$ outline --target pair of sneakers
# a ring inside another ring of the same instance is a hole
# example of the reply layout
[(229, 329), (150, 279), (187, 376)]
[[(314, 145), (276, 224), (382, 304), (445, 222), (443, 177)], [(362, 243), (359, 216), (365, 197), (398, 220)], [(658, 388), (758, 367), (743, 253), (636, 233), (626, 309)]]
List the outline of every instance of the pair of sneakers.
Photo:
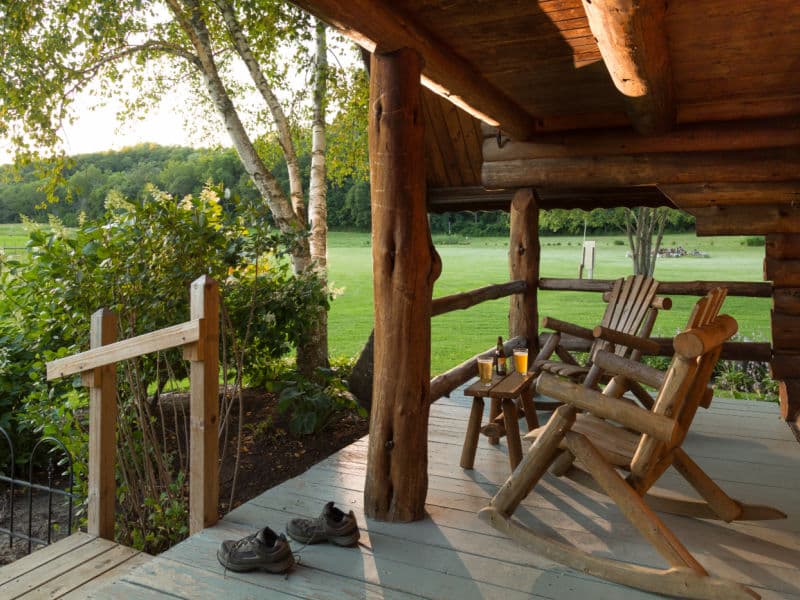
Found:
[[(239, 572), (250, 571), (258, 569), (273, 573), (282, 573), (291, 569), (296, 563), (285, 535), (275, 533), (270, 527), (265, 527), (259, 531), (239, 540), (224, 540), (217, 553), (218, 560), (226, 569)], [(313, 544), (328, 541), (340, 546), (352, 546), (358, 542), (360, 534), (353, 510), (346, 514), (335, 506), (333, 502), (328, 502), (324, 507), (320, 516), (316, 518), (294, 518), (287, 524), (286, 531), (291, 538), (303, 544)]]

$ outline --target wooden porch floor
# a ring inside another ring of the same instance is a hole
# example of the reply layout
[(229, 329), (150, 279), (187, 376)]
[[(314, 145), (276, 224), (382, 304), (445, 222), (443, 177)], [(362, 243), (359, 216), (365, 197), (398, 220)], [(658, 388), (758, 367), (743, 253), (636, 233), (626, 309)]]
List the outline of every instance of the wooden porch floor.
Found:
[[(458, 464), (470, 401), (461, 395), (434, 404), (430, 424), (430, 478), (426, 521), (410, 524), (391, 524), (365, 520), (362, 509), (366, 439), (356, 442), (298, 477), (262, 494), (234, 511), (217, 524), (107, 584), (88, 589), (79, 597), (219, 599), (260, 598), (337, 600), (343, 598), (419, 599), (526, 598), (651, 598), (656, 596), (608, 583), (566, 568), (520, 548), (480, 521), (476, 515), (509, 473), (505, 444), (493, 448), (482, 438), (473, 471), (463, 471)], [(777, 404), (716, 399), (711, 410), (699, 413), (685, 448), (729, 493), (747, 502), (770, 504), (789, 514), (788, 520), (734, 525), (665, 515), (665, 521), (711, 573), (747, 583), (765, 598), (800, 598), (800, 446), (787, 425), (779, 420)], [(576, 484), (549, 476), (525, 502), (519, 517), (529, 525), (594, 552), (660, 567), (664, 564), (606, 498)], [(299, 549), (300, 564), (288, 577), (261, 573), (224, 573), (215, 556), (221, 540), (238, 538), (266, 525), (279, 531), (295, 516), (317, 515), (326, 500), (335, 500), (343, 509), (353, 508), (362, 527), (362, 544), (356, 549), (319, 545)], [(680, 479), (667, 475), (662, 490), (686, 492)]]

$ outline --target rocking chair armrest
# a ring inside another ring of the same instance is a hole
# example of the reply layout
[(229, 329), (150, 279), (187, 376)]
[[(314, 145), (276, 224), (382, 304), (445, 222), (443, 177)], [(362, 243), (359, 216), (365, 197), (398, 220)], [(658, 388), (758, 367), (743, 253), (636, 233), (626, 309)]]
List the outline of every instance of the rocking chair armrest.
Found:
[(584, 327), (550, 317), (543, 317), (541, 324), (541, 328), (550, 329), (576, 337), (592, 341), (594, 340), (594, 335), (592, 330)]
[(596, 326), (593, 330), (593, 334), (594, 338), (603, 340), (619, 346), (624, 346), (648, 355), (657, 355), (660, 348), (659, 344), (651, 339), (622, 332), (602, 326)]
[(615, 375), (619, 375), (650, 386), (657, 389), (661, 388), (665, 379), (665, 373), (657, 369), (636, 361), (621, 357), (611, 352), (603, 350), (598, 350), (592, 358), (593, 363), (607, 373)]
[(598, 417), (616, 422), (626, 427), (651, 436), (660, 441), (675, 443), (679, 435), (679, 427), (676, 420), (666, 416), (657, 414), (623, 400), (609, 396), (575, 383), (557, 377), (547, 373), (542, 373), (535, 384), (537, 393), (556, 399), (582, 410), (589, 412)]

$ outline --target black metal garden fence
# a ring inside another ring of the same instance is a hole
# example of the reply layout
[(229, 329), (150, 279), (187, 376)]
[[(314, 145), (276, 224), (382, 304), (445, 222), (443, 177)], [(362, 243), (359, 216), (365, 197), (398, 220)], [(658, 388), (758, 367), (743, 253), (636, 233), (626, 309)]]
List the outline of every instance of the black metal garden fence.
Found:
[[(27, 553), (31, 553), (33, 544), (43, 546), (51, 543), (54, 529), (54, 497), (61, 497), (68, 505), (66, 517), (67, 525), (66, 536), (72, 533), (74, 519), (73, 512), (75, 498), (73, 458), (63, 443), (55, 438), (47, 437), (40, 439), (32, 448), (28, 462), (28, 480), (18, 479), (15, 475), (17, 468), (14, 444), (8, 432), (0, 426), (0, 433), (5, 440), (9, 449), (8, 460), (4, 469), (0, 471), (0, 482), (5, 483), (9, 498), (8, 505), (8, 518), (0, 520), (0, 533), (8, 536), (9, 548), (13, 548), (15, 538), (27, 541)], [(47, 528), (45, 537), (34, 536), (34, 492), (47, 494)], [(15, 527), (16, 507), (15, 507), (17, 492), (27, 490), (25, 501), (27, 501), (27, 526), (21, 531)], [(36, 468), (46, 470), (47, 485), (33, 482)], [(46, 468), (37, 459), (43, 450), (48, 450)], [(66, 483), (59, 488), (59, 483), (63, 482), (66, 476)], [(61, 467), (57, 476), (56, 466)], [(8, 527), (3, 526), (7, 521)]]

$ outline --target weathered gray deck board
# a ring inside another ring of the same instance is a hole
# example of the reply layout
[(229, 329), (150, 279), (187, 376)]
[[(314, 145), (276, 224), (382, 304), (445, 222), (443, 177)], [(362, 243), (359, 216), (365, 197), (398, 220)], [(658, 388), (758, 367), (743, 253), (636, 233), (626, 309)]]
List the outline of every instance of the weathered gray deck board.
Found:
[[(82, 597), (148, 599), (157, 598), (216, 599), (273, 598), (277, 600), (363, 598), (389, 600), (436, 599), (497, 599), (549, 598), (646, 599), (654, 595), (616, 585), (564, 567), (520, 548), (476, 517), (509, 473), (505, 443), (492, 447), (481, 437), (473, 471), (458, 466), (470, 400), (456, 394), (433, 405), (430, 427), (428, 519), (412, 524), (383, 523), (364, 519), (363, 490), (367, 443), (361, 439), (301, 475), (268, 491), (230, 513), (222, 521), (105, 585), (99, 576)], [(701, 411), (684, 447), (733, 495), (747, 502), (774, 505), (791, 515), (786, 521), (728, 524), (664, 515), (664, 520), (712, 574), (747, 583), (766, 599), (786, 598), (800, 600), (800, 463), (800, 447), (773, 404), (716, 399), (710, 411)], [(605, 496), (570, 481), (547, 476), (523, 504), (517, 516), (528, 525), (594, 553), (662, 567), (661, 559)], [(267, 525), (280, 532), (292, 517), (316, 515), (327, 500), (354, 512), (362, 527), (362, 542), (357, 548), (339, 548), (323, 544), (299, 549), (299, 566), (287, 577), (262, 573), (226, 573), (215, 557), (222, 539), (236, 539)], [(679, 476), (667, 475), (659, 483), (665, 493), (691, 495)]]
[(151, 557), (129, 548), (79, 532), (74, 534), (0, 569), (0, 598), (7, 600), (22, 598), (26, 600), (65, 598), (85, 598), (89, 589), (96, 589), (131, 569), (138, 566)]

